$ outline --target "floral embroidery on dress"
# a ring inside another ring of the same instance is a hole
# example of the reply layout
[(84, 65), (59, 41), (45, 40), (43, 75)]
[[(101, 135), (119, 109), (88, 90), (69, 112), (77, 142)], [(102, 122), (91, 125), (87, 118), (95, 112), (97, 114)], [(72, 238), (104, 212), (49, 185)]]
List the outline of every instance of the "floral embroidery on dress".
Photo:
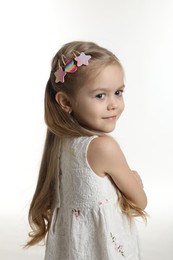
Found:
[(112, 241), (113, 245), (114, 244), (116, 250), (120, 253), (121, 253), (122, 256), (125, 257), (123, 247), (124, 246), (120, 244), (122, 243), (119, 243), (117, 238), (114, 236), (113, 235), (111, 232), (110, 234)]
[(80, 217), (80, 210), (76, 209), (73, 209), (72, 211), (77, 219), (78, 218)]
[(108, 199), (104, 199), (106, 200), (100, 201), (98, 203), (99, 205), (103, 205), (107, 203), (108, 203)]

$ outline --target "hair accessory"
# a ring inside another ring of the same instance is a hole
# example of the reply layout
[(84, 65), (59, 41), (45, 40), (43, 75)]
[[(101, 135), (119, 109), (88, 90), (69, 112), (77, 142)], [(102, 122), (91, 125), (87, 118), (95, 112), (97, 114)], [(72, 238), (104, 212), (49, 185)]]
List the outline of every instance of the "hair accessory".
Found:
[(64, 78), (66, 74), (66, 73), (62, 68), (60, 65), (59, 68), (54, 74), (56, 78), (55, 81), (55, 83), (61, 82), (64, 83)]
[(81, 54), (79, 56), (75, 57), (75, 61), (77, 61), (77, 66), (79, 67), (83, 65), (88, 65), (88, 60), (92, 57), (89, 55), (85, 55), (85, 53), (81, 52)]
[(68, 59), (66, 62), (65, 66), (64, 67), (64, 71), (69, 73), (73, 73), (77, 70), (77, 66), (75, 65), (73, 60), (72, 59)]
[[(83, 52), (80, 53), (76, 51), (74, 51), (73, 54), (75, 58), (73, 59), (68, 59), (65, 61), (66, 58), (63, 54), (61, 57), (62, 61), (64, 65), (63, 67), (61, 66), (60, 65), (60, 60), (59, 63), (59, 67), (55, 73), (54, 74), (56, 78), (55, 81), (55, 83), (62, 82), (60, 83), (64, 83), (64, 78), (67, 73), (74, 73), (77, 69), (77, 67), (79, 67), (83, 65), (88, 65), (88, 62), (91, 57), (90, 55), (87, 55)], [(75, 53), (77, 53), (79, 54), (77, 57)]]

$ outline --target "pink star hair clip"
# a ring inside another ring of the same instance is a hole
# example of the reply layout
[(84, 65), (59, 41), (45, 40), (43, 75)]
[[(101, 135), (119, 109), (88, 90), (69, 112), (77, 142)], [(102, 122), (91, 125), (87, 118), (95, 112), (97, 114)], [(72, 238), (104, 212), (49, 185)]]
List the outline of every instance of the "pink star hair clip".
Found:
[(59, 68), (54, 74), (56, 78), (55, 81), (55, 83), (61, 82), (64, 83), (64, 78), (66, 74), (66, 73), (62, 68), (60, 65)]
[(79, 67), (83, 65), (87, 66), (89, 64), (88, 62), (91, 57), (90, 55), (86, 55), (84, 52), (78, 53), (80, 52), (75, 52), (79, 54), (78, 56), (77, 56), (74, 51), (73, 54), (75, 57), (74, 59), (67, 59), (66, 62), (64, 58), (66, 58), (63, 54), (62, 57), (62, 61), (64, 65), (63, 67), (61, 66), (59, 61), (59, 66), (56, 72), (54, 73), (55, 77), (55, 83), (62, 82), (60, 83), (64, 83), (64, 77), (65, 77), (67, 73), (74, 73), (77, 69)]
[(79, 56), (75, 57), (75, 61), (77, 61), (77, 66), (79, 67), (83, 65), (88, 65), (88, 62), (91, 57), (90, 55), (85, 55), (84, 51), (83, 53), (82, 51)]

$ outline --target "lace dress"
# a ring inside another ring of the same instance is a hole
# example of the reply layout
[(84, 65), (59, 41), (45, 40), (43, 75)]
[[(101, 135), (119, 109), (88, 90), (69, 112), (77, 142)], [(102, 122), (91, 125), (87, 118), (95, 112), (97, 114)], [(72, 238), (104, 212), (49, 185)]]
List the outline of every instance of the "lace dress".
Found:
[(80, 137), (78, 138), (63, 138), (61, 145), (61, 150), (60, 165), (61, 169), (60, 188), (60, 205), (55, 205), (50, 228), (48, 233), (46, 249), (45, 260), (132, 260), (140, 260), (139, 252), (138, 237), (135, 222), (129, 223), (125, 215), (123, 215), (118, 205), (116, 190), (109, 176), (100, 177), (93, 172), (87, 161), (87, 149), (89, 144), (94, 137)]

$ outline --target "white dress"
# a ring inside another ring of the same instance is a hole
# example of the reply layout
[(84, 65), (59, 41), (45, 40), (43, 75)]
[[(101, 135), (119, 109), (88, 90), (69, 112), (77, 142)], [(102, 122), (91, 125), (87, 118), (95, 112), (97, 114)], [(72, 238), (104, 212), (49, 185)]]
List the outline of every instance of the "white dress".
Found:
[(61, 169), (60, 188), (60, 207), (56, 204), (53, 212), (53, 216), (47, 239), (45, 260), (132, 260), (140, 260), (139, 252), (138, 237), (135, 222), (129, 222), (126, 216), (122, 214), (118, 204), (116, 190), (109, 176), (100, 177), (93, 172), (87, 161), (87, 152), (88, 146), (92, 139), (97, 137), (94, 136), (90, 137), (68, 138), (62, 139), (61, 150), (60, 165)]

